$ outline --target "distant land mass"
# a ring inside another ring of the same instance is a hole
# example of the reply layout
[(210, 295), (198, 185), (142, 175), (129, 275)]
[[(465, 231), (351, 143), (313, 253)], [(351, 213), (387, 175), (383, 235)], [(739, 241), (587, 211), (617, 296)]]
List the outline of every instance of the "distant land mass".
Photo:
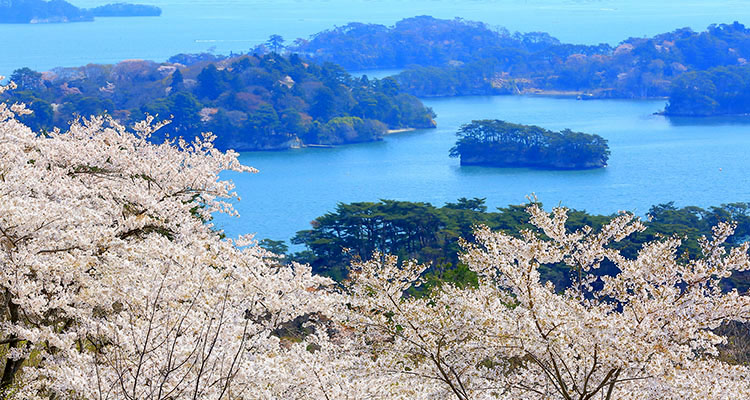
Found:
[[(481, 22), (458, 19), (449, 20), (420, 16), (403, 20), (390, 27), (374, 24), (352, 23), (313, 35), (309, 40), (297, 40), (287, 50), (318, 61), (334, 61), (351, 70), (374, 69), (406, 69), (395, 77), (404, 91), (420, 97), (509, 94), (575, 95), (581, 99), (604, 98), (667, 98), (680, 90), (678, 77), (688, 73), (720, 67), (742, 67), (750, 61), (750, 30), (740, 23), (710, 25), (704, 32), (684, 28), (646, 38), (629, 38), (614, 46), (605, 43), (593, 46), (564, 43), (544, 32), (512, 33), (500, 28), (492, 28)], [(738, 112), (723, 106), (711, 106), (712, 101), (706, 101), (707, 106), (701, 106), (695, 115), (709, 115)], [(685, 106), (668, 108), (666, 113), (692, 114)], [(746, 105), (742, 112), (750, 112)]]
[[(273, 34), (269, 40), (246, 53), (260, 60), (277, 53), (285, 60), (309, 60), (328, 74), (336, 63), (349, 70), (398, 68), (405, 70), (389, 80), (362, 79), (362, 86), (387, 85), (376, 89), (401, 99), (392, 108), (382, 97), (362, 103), (356, 99), (359, 108), (342, 111), (353, 102), (341, 100), (337, 104), (339, 116), (384, 122), (389, 130), (430, 127), (431, 113), (411, 112), (422, 106), (415, 97), (482, 95), (550, 95), (573, 96), (582, 100), (602, 98), (658, 98), (669, 99), (663, 115), (697, 117), (750, 114), (750, 29), (739, 23), (710, 25), (703, 33), (684, 28), (646, 38), (628, 38), (616, 46), (565, 44), (545, 32), (511, 33), (501, 28), (490, 28), (485, 23), (456, 19), (450, 20), (421, 16), (402, 20), (391, 27), (373, 24), (352, 23), (313, 35), (309, 40), (298, 39), (286, 47), (281, 36)], [(64, 123), (75, 112), (86, 115), (100, 99), (112, 113), (132, 112), (133, 103), (119, 98), (120, 94), (132, 90), (136, 99), (156, 100), (151, 87), (138, 79), (116, 84), (116, 95), (110, 95), (110, 84), (121, 79), (117, 75), (108, 80), (86, 75), (88, 81), (78, 81), (69, 69), (61, 74), (47, 74), (40, 82), (79, 88), (86, 99), (84, 103), (73, 102), (74, 98), (51, 92), (40, 93), (41, 88), (33, 85), (17, 92), (55, 106), (53, 116)], [(294, 145), (331, 145), (366, 139), (350, 133), (326, 134), (313, 138), (308, 134), (316, 122), (325, 126), (330, 120), (308, 113), (316, 100), (308, 98), (300, 105), (285, 106), (275, 101), (276, 92), (265, 85), (267, 91), (237, 89), (232, 65), (241, 55), (204, 54), (179, 54), (153, 68), (176, 68), (196, 77), (186, 77), (188, 85), (197, 79), (197, 69), (214, 63), (226, 81), (222, 83), (232, 89), (227, 96), (262, 96), (281, 118), (284, 107), (300, 111), (305, 119), (304, 128), (286, 129), (299, 139)], [(231, 126), (238, 129), (244, 116), (223, 111), (248, 112), (230, 101), (219, 107), (211, 106), (222, 99), (198, 102), (208, 110), (218, 109), (218, 119), (230, 116)], [(115, 15), (127, 9), (145, 13), (150, 6), (126, 5), (118, 3), (87, 11), (87, 15)], [(31, 0), (16, 2), (0, 0), (0, 8), (23, 4), (69, 9), (70, 4), (60, 0), (49, 1)], [(289, 147), (277, 138), (264, 144), (260, 141), (248, 143), (245, 136), (235, 143), (246, 149), (276, 149)], [(43, 116), (27, 122), (45, 127), (48, 120)], [(99, 79), (97, 88), (87, 92), (92, 79)], [(349, 119), (345, 125), (351, 128), (361, 122)], [(167, 83), (159, 82), (160, 91), (172, 88)], [(419, 104), (403, 114), (406, 103)], [(214, 117), (208, 114), (203, 122), (215, 123)], [(349, 84), (360, 78), (347, 77), (343, 82)], [(378, 109), (377, 114), (369, 114), (362, 109)], [(173, 96), (175, 92), (160, 92), (160, 96)], [(264, 60), (258, 68), (268, 69)], [(118, 64), (113, 70), (128, 69)], [(348, 98), (339, 92), (334, 98)], [(149, 104), (137, 104), (138, 111)], [(319, 76), (318, 81), (326, 82), (327, 78)], [(12, 13), (0, 16), (12, 19)], [(161, 102), (160, 110), (168, 111)], [(74, 21), (76, 13), (67, 18)], [(91, 70), (105, 67), (93, 66)]]
[(93, 16), (85, 10), (77, 7), (63, 0), (53, 0), (49, 1), (37, 0), (0, 0), (0, 23), (55, 23), (70, 22), (93, 21)]
[(93, 8), (88, 11), (95, 17), (130, 17), (153, 16), (160, 16), (162, 11), (159, 7), (151, 5), (134, 4), (124, 3), (114, 3)]
[(91, 9), (79, 8), (64, 0), (0, 0), (0, 23), (17, 23), (21, 24), (80, 22), (93, 21), (94, 17), (156, 16), (161, 15), (161, 9), (157, 6), (122, 3), (109, 4)]
[(19, 87), (3, 95), (0, 100), (25, 103), (34, 112), (30, 115), (20, 116), (20, 120), (37, 131), (66, 125), (79, 115), (86, 117), (107, 113), (126, 125), (143, 120), (148, 115), (157, 116), (157, 120), (172, 120), (160, 132), (174, 137), (181, 136), (189, 139), (207, 131), (217, 133), (216, 147), (240, 151), (261, 150), (281, 150), (306, 146), (327, 146), (381, 140), (385, 134), (408, 129), (435, 128), (434, 113), (415, 97), (402, 92), (393, 78), (377, 79), (353, 77), (337, 64), (308, 62), (296, 55), (286, 56), (271, 53), (263, 55), (246, 55), (220, 59), (183, 55), (177, 58), (195, 61), (190, 65), (170, 62), (162, 63), (140, 60), (131, 60), (112, 65), (91, 64), (76, 68), (60, 68), (43, 73), (24, 68), (15, 71), (10, 78)]
[(567, 129), (560, 132), (555, 132), (536, 126), (515, 124), (497, 120), (478, 120), (462, 126), (457, 133), (458, 141), (449, 154), (453, 157), (459, 157), (461, 165), (473, 165), (497, 167), (529, 167), (547, 169), (584, 169), (605, 167), (610, 153), (606, 139), (600, 136), (571, 131)]

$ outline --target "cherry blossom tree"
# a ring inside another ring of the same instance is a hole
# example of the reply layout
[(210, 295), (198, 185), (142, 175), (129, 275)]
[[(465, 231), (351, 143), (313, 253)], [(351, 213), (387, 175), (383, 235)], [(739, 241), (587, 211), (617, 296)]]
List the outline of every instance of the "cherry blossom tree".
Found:
[(237, 241), (225, 239), (210, 224), (212, 212), (233, 212), (230, 200), (236, 197), (231, 183), (218, 178), (223, 170), (250, 172), (254, 170), (239, 163), (235, 152), (222, 153), (213, 147), (211, 134), (189, 143), (178, 139), (155, 145), (147, 139), (159, 126), (145, 120), (131, 132), (107, 117), (75, 122), (68, 132), (34, 133), (15, 119), (15, 115), (26, 112), (22, 105), (0, 106), (0, 334), (0, 397), (11, 399), (59, 398), (108, 399), (200, 399), (277, 398), (280, 383), (269, 378), (284, 360), (290, 360), (273, 330), (299, 316), (322, 311), (329, 307), (325, 288), (330, 281), (312, 274), (309, 266), (281, 266), (267, 259), (271, 255), (243, 238)]
[[(279, 265), (277, 257), (254, 244), (250, 238), (226, 239), (210, 224), (213, 212), (233, 213), (234, 186), (218, 176), (223, 170), (254, 172), (239, 163), (236, 153), (216, 150), (210, 133), (191, 142), (173, 139), (157, 145), (148, 139), (160, 126), (149, 119), (129, 130), (107, 117), (76, 121), (67, 132), (34, 133), (15, 119), (26, 111), (22, 105), (0, 105), (0, 396), (7, 399), (444, 399), (719, 399), (750, 398), (749, 368), (719, 361), (717, 348), (726, 341), (716, 330), (728, 321), (746, 322), (750, 314), (750, 296), (720, 290), (720, 281), (736, 271), (749, 271), (748, 245), (725, 248), (734, 226), (722, 222), (702, 244), (703, 256), (690, 261), (678, 257), (679, 237), (645, 244), (636, 258), (625, 257), (609, 245), (645, 228), (632, 214), (622, 214), (598, 231), (566, 229), (567, 210), (558, 207), (550, 215), (533, 203), (527, 209), (536, 228), (516, 237), (478, 227), (473, 243), (464, 242), (462, 261), (480, 276), (478, 286), (462, 288), (446, 283), (420, 298), (407, 295), (408, 288), (419, 285), (427, 267), (383, 254), (353, 265), (351, 278), (338, 293), (331, 282), (299, 264)], [(557, 288), (540, 278), (541, 266), (566, 264), (575, 276), (571, 288)], [(281, 330), (304, 319), (302, 339), (282, 338)], [(595, 273), (603, 262), (612, 262), (620, 273), (603, 277)]]
[[(750, 397), (750, 369), (717, 361), (717, 346), (725, 341), (714, 330), (728, 321), (746, 321), (750, 313), (750, 296), (720, 290), (720, 280), (733, 272), (750, 270), (747, 244), (727, 250), (723, 245), (734, 229), (726, 222), (715, 227), (714, 238), (702, 241), (703, 257), (685, 262), (678, 257), (679, 237), (646, 244), (635, 259), (628, 259), (607, 245), (645, 227), (632, 214), (622, 214), (596, 233), (587, 228), (570, 233), (565, 227), (567, 211), (559, 207), (549, 215), (533, 203), (528, 209), (536, 231), (526, 231), (518, 238), (480, 227), (475, 231), (476, 243), (464, 243), (463, 261), (481, 277), (478, 287), (462, 289), (446, 283), (423, 299), (406, 296), (407, 289), (418, 284), (426, 267), (412, 263), (398, 264), (395, 257), (375, 255), (374, 260), (357, 264), (350, 285), (350, 311), (339, 319), (362, 337), (358, 348), (373, 357), (378, 375), (397, 377), (409, 387), (428, 386), (423, 398), (577, 399), (726, 399)], [(567, 264), (575, 275), (573, 287), (564, 290), (540, 279), (539, 267), (559, 263)], [(593, 272), (606, 260), (613, 262), (621, 272), (614, 276), (597, 277)]]

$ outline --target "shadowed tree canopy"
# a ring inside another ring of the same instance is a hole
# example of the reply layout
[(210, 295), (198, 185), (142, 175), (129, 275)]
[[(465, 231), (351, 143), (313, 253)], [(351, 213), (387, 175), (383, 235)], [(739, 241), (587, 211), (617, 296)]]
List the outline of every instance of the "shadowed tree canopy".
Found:
[(536, 126), (515, 124), (497, 120), (478, 120), (462, 126), (457, 133), (458, 140), (450, 152), (451, 157), (460, 157), (461, 165), (477, 165), (503, 167), (530, 167), (560, 169), (581, 169), (605, 167), (610, 153), (606, 140), (600, 136), (566, 130), (555, 132)]

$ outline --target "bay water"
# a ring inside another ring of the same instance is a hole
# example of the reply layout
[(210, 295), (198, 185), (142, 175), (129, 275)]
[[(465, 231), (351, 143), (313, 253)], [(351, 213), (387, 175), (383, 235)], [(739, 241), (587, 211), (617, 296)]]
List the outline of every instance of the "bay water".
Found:
[[(750, 175), (748, 171), (750, 148), (750, 120), (746, 118), (685, 119), (673, 120), (653, 113), (664, 108), (665, 101), (600, 100), (580, 101), (570, 98), (518, 96), (481, 96), (423, 100), (437, 112), (438, 128), (391, 135), (381, 142), (342, 146), (331, 149), (301, 149), (282, 152), (251, 152), (242, 154), (241, 161), (260, 170), (259, 174), (227, 174), (237, 185), (241, 200), (237, 205), (241, 219), (219, 218), (216, 222), (231, 235), (256, 231), (259, 238), (288, 239), (298, 230), (307, 229), (314, 218), (334, 209), (338, 202), (375, 201), (386, 199), (429, 202), (437, 207), (465, 196), (485, 198), (490, 209), (527, 202), (526, 197), (534, 193), (547, 207), (559, 205), (600, 214), (610, 214), (625, 210), (644, 216), (652, 205), (672, 201), (678, 206), (693, 205), (705, 207), (731, 202), (750, 201)], [(449, 149), (455, 144), (455, 131), (463, 124), (476, 119), (500, 119), (516, 123), (539, 125), (552, 130), (570, 129), (600, 135), (608, 140), (612, 152), (607, 168), (579, 171), (556, 171), (521, 168), (461, 167), (457, 159), (448, 157)]]

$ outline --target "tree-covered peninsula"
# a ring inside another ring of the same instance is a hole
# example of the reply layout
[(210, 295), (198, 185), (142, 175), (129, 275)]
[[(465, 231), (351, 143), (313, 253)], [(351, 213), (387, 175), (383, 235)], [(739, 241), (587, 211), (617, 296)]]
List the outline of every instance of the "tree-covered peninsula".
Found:
[(600, 136), (576, 132), (566, 129), (557, 133), (537, 126), (521, 125), (498, 120), (479, 120), (463, 125), (457, 133), (457, 142), (450, 152), (451, 157), (459, 157), (462, 165), (474, 165), (500, 167), (526, 167), (552, 169), (582, 169), (605, 167), (610, 153), (606, 140)]
[(672, 82), (683, 73), (721, 66), (744, 65), (750, 58), (750, 30), (740, 23), (711, 25), (703, 33), (684, 28), (646, 38), (629, 38), (614, 46), (603, 44), (592, 46), (563, 43), (546, 33), (536, 32), (523, 34), (490, 27), (482, 23), (458, 19), (445, 20), (422, 16), (399, 21), (392, 27), (373, 24), (353, 23), (317, 34), (309, 40), (298, 40), (291, 48), (314, 59), (335, 60), (350, 69), (406, 68), (397, 78), (403, 89), (419, 97), (488, 94), (526, 94), (543, 93), (577, 95), (583, 98), (632, 98), (665, 97), (670, 94)]
[(82, 9), (64, 0), (2, 0), (0, 4), (0, 23), (55, 23), (72, 22), (93, 21), (94, 17), (116, 17), (139, 16), (161, 16), (161, 9), (157, 6), (123, 3), (108, 4), (90, 9)]
[(140, 60), (125, 61), (115, 65), (91, 65), (75, 68), (59, 68), (43, 74), (26, 68), (15, 71), (11, 78), (19, 88), (6, 94), (5, 101), (26, 103), (35, 113), (21, 117), (23, 122), (36, 129), (49, 129), (67, 124), (78, 115), (85, 117), (108, 113), (121, 122), (129, 124), (142, 120), (147, 115), (158, 115), (157, 120), (169, 119), (173, 121), (160, 131), (171, 136), (193, 137), (204, 131), (214, 132), (218, 137), (215, 145), (223, 149), (248, 150), (278, 150), (307, 145), (333, 145), (380, 140), (389, 130), (409, 128), (431, 128), (435, 126), (434, 114), (416, 98), (402, 92), (394, 78), (374, 79), (353, 77), (340, 67), (331, 63), (309, 63), (294, 55), (287, 57), (273, 53), (262, 56), (241, 56), (212, 61), (199, 61), (187, 66), (176, 63), (158, 63)]
[(745, 115), (750, 114), (750, 66), (730, 66), (728, 67), (718, 67), (703, 71), (692, 71), (679, 76), (672, 84), (669, 99), (664, 114), (672, 116), (697, 116), (734, 115)]

